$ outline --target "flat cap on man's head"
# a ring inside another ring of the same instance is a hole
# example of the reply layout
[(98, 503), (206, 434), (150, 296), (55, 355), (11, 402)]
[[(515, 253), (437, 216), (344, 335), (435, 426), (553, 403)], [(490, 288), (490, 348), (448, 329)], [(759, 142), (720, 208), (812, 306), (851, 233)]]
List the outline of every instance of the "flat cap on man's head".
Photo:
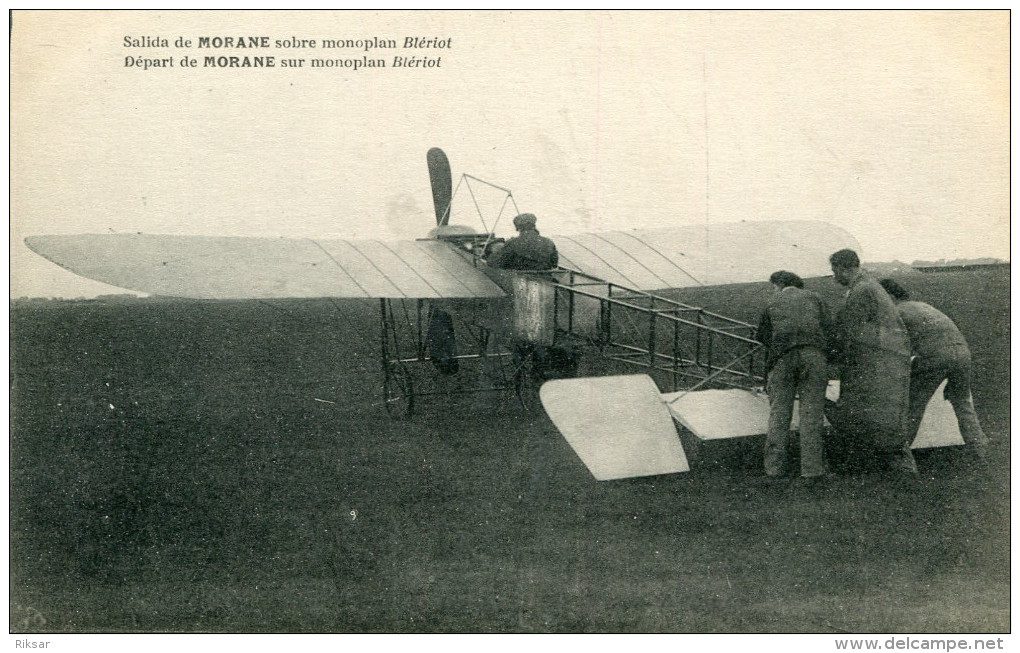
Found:
[(829, 259), (831, 265), (846, 269), (860, 267), (860, 261), (856, 252), (850, 249), (842, 249), (832, 254)]
[(537, 219), (535, 215), (530, 213), (523, 213), (516, 216), (513, 220), (513, 224), (518, 231), (525, 229), (533, 229), (536, 227)]
[(773, 273), (770, 277), (769, 282), (782, 288), (783, 288), (792, 286), (798, 288), (804, 289), (804, 282), (798, 275), (792, 272), (784, 270), (780, 270)]
[(885, 289), (888, 294), (895, 299), (903, 301), (909, 301), (910, 297), (909, 292), (893, 279), (886, 278), (879, 281), (880, 285)]

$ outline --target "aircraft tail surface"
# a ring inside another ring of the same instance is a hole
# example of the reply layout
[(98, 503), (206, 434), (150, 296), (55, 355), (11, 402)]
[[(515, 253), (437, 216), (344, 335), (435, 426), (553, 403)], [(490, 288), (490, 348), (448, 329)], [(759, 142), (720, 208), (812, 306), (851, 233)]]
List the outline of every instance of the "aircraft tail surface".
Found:
[(689, 465), (669, 412), (662, 401), (656, 383), (646, 374), (549, 380), (540, 387), (540, 399), (551, 420), (596, 480), (610, 480), (690, 471)]

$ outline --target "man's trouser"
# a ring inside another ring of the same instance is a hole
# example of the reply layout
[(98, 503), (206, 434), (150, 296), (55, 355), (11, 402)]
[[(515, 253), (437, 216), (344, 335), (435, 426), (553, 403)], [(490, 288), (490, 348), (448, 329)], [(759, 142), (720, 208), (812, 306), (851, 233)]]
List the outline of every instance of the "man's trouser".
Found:
[(944, 396), (952, 405), (956, 415), (961, 435), (967, 445), (982, 449), (987, 443), (987, 438), (983, 432), (974, 409), (971, 391), (971, 362), (969, 354), (963, 351), (938, 361), (916, 360), (911, 374), (908, 421), (908, 442), (913, 442), (923, 417), (927, 405), (943, 380), (949, 379), (944, 392)]
[(805, 477), (819, 476), (826, 472), (823, 437), (823, 414), (826, 388), (828, 380), (825, 354), (815, 347), (805, 346), (789, 350), (778, 360), (769, 373), (767, 387), (770, 403), (770, 416), (765, 448), (765, 471), (768, 476), (780, 476), (785, 473), (788, 463), (788, 447), (794, 400), (799, 395), (799, 419), (801, 475)]

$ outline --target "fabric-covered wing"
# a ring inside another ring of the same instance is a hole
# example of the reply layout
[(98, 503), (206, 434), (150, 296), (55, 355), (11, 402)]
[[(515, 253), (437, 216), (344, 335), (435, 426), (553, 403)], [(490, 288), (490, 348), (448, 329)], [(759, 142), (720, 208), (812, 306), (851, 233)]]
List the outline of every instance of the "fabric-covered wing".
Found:
[(859, 252), (859, 244), (849, 233), (828, 223), (811, 221), (721, 223), (652, 230), (617, 231), (552, 237), (558, 248), (561, 265), (621, 285), (646, 291), (697, 286), (709, 286), (767, 280), (771, 273), (780, 269), (790, 270), (805, 278), (831, 274), (827, 256), (840, 249), (849, 248)]
[(123, 234), (78, 235), (26, 237), (25, 242), (34, 252), (79, 275), (115, 286), (156, 295), (204, 299), (255, 299), (320, 297), (427, 298), (503, 297), (503, 291), (448, 244), (434, 240), (387, 242), (371, 240), (364, 241)]

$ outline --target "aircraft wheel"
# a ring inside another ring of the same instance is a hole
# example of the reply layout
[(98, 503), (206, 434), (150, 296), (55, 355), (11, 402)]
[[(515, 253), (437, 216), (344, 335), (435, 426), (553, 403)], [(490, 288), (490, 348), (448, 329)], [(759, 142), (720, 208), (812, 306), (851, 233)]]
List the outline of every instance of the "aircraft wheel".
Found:
[(412, 415), (414, 404), (414, 389), (409, 371), (403, 364), (395, 363), (387, 366), (384, 371), (384, 398), (386, 409), (390, 416), (395, 419), (407, 419)]

